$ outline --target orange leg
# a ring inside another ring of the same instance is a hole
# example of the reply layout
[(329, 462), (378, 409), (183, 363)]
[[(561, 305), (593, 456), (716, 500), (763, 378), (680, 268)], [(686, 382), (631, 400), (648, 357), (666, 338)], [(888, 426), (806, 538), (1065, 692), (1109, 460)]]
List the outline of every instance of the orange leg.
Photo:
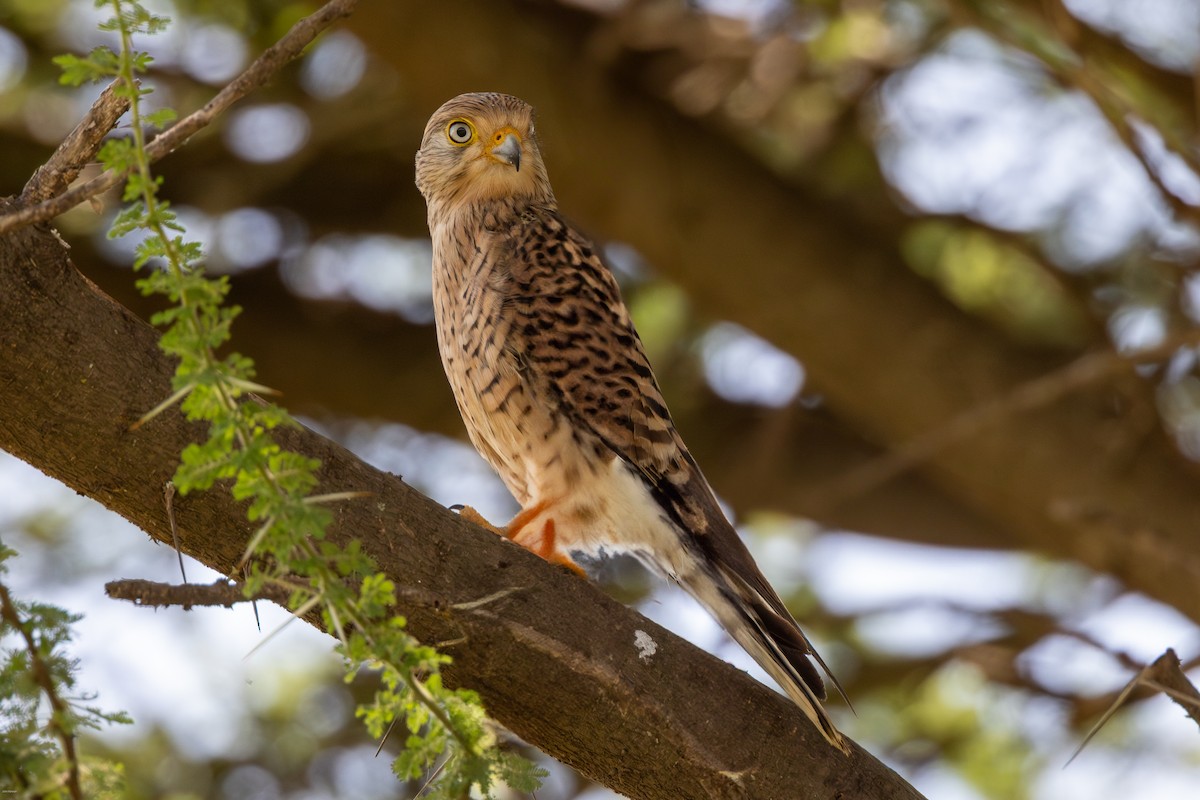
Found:
[[(550, 501), (544, 500), (536, 504), (519, 512), (507, 525), (502, 535), (526, 546), (524, 543), (518, 541), (517, 537), (529, 522), (540, 514), (550, 506)], [(540, 555), (542, 555), (539, 551), (533, 550)]]
[(535, 547), (530, 547), (524, 543), (514, 539), (525, 546), (548, 562), (566, 567), (581, 577), (587, 577), (583, 569), (566, 554), (558, 549), (556, 540), (557, 536), (555, 523), (553, 519), (548, 519), (544, 524), (540, 540)]
[(539, 535), (527, 528), (528, 524), (551, 505), (550, 501), (542, 501), (521, 511), (502, 529), (493, 525), (474, 509), (468, 506), (461, 507), (458, 513), (461, 517), (497, 534), (505, 537), (524, 547), (550, 563), (566, 567), (581, 577), (587, 577), (583, 569), (566, 554), (558, 549), (555, 521), (551, 518), (546, 520)]

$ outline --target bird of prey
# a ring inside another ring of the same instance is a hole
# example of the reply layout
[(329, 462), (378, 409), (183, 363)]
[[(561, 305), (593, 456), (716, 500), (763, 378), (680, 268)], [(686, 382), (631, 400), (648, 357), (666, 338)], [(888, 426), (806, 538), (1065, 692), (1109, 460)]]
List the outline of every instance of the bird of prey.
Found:
[(416, 184), (426, 200), (433, 247), (433, 292), (438, 343), (443, 365), (471, 440), (523, 508), (502, 531), (468, 508), (462, 514), (552, 561), (581, 572), (569, 553), (628, 552), (693, 595), (778, 682), (829, 742), (847, 754), (850, 748), (823, 708), (824, 684), (810, 657), (827, 668), (754, 562), (674, 426), (616, 282), (594, 244), (560, 215), (535, 134), (533, 108), (522, 100), (500, 93), (471, 93), (450, 99), (430, 117), (416, 158)]

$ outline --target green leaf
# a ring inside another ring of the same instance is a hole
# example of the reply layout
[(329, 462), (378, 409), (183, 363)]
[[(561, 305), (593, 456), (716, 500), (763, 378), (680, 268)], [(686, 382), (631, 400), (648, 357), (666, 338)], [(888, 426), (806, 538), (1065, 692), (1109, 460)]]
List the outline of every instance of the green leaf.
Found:
[[(153, 58), (148, 53), (142, 52), (135, 52), (132, 57), (133, 71), (139, 73), (145, 73), (153, 62)], [(141, 89), (143, 94), (147, 94), (151, 93), (152, 89), (148, 88)], [(143, 122), (147, 118), (143, 117)]]
[(120, 63), (118, 55), (108, 48), (103, 46), (93, 49), (84, 59), (68, 53), (53, 57), (52, 61), (63, 70), (58, 82), (63, 85), (78, 86), (88, 82), (93, 82), (114, 76), (119, 73)]
[[(67, 655), (66, 648), (72, 638), (72, 627), (81, 617), (54, 605), (24, 602), (10, 596), (5, 599), (12, 607), (23, 635), (10, 638), (6, 636), (16, 626), (10, 620), (0, 620), (0, 638), (18, 645), (0, 653), (4, 657), (0, 664), (0, 785), (10, 785), (6, 780), (17, 774), (28, 791), (20, 796), (66, 797), (60, 791), (72, 766), (60, 747), (61, 735), (73, 735), (84, 729), (100, 729), (104, 724), (126, 722), (129, 718), (121, 712), (106, 712), (80, 701), (81, 697), (88, 698), (76, 688), (77, 661)], [(10, 549), (0, 547), (0, 563), (15, 554)], [(45, 714), (47, 707), (53, 707), (55, 711)]]
[(78, 86), (86, 82), (97, 80), (98, 77), (92, 65), (85, 60), (70, 54), (57, 55), (51, 60), (63, 71), (59, 78), (59, 83), (63, 85)]
[(493, 762), (493, 768), (497, 777), (504, 783), (517, 792), (531, 794), (541, 787), (542, 780), (550, 775), (547, 770), (534, 764), (527, 759), (517, 754), (506, 752), (499, 752)]
[(403, 779), (414, 780), (433, 767), (441, 755), (446, 751), (448, 739), (444, 732), (434, 729), (422, 735), (412, 734), (405, 740), (405, 751), (399, 755), (393, 763), (393, 770), (397, 776)]

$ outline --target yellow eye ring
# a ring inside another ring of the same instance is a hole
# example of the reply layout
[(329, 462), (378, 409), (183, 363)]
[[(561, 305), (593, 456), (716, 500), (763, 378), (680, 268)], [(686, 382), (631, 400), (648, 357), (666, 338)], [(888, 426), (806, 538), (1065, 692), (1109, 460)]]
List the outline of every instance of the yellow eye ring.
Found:
[(464, 146), (470, 144), (476, 138), (476, 133), (472, 124), (466, 120), (462, 119), (456, 119), (447, 124), (446, 131), (446, 136), (452, 144), (459, 146)]

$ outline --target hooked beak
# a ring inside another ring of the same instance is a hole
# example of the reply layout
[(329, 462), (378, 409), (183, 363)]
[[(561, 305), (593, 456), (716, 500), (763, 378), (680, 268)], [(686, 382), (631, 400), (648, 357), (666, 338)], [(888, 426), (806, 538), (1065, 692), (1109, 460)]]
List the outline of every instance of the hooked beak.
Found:
[(521, 140), (514, 132), (505, 134), (503, 141), (490, 150), (490, 155), (494, 158), (513, 167), (519, 172), (521, 163)]

